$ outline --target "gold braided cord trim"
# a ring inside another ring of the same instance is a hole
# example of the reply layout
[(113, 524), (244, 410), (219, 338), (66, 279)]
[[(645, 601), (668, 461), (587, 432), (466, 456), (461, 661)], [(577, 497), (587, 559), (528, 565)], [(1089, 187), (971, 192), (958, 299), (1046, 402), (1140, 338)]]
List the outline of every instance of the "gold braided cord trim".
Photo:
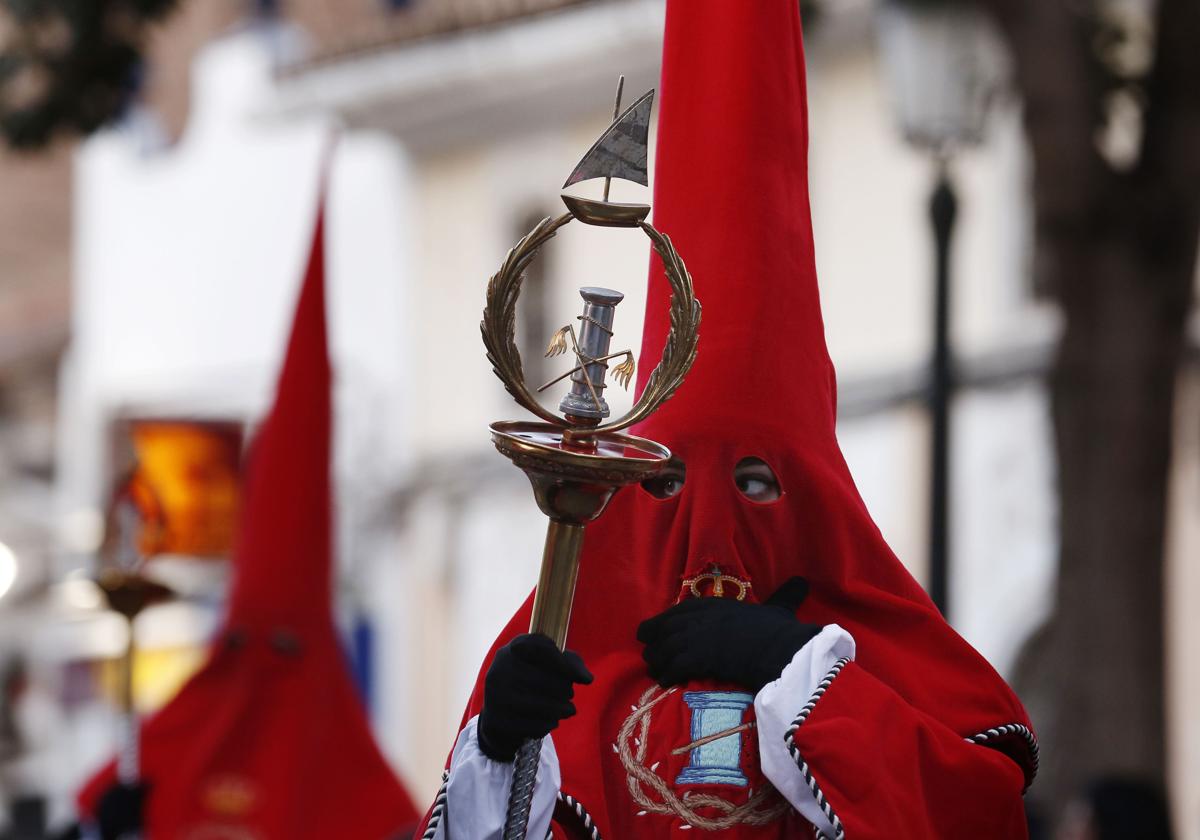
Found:
[[(653, 707), (678, 690), (651, 686), (641, 697), (619, 731), (617, 751), (627, 775), (628, 788), (634, 801), (649, 813), (677, 816), (689, 825), (709, 831), (726, 830), (738, 824), (764, 825), (780, 818), (790, 810), (790, 806), (769, 783), (753, 793), (746, 802), (738, 805), (711, 794), (685, 793), (682, 798), (676, 795), (665, 780), (655, 772), (658, 763), (645, 767), (647, 739)], [(704, 816), (695, 809), (715, 809), (722, 815), (714, 817)]]

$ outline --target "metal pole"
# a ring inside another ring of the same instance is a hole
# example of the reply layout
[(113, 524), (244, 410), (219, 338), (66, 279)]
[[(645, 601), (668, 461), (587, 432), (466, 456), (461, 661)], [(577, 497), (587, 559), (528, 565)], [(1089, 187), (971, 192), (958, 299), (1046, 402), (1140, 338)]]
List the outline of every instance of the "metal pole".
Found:
[(117, 767), (117, 779), (121, 784), (132, 786), (138, 782), (140, 777), (139, 754), (139, 739), (140, 735), (138, 718), (134, 702), (134, 666), (136, 651), (135, 623), (132, 616), (126, 616), (127, 636), (126, 645), (120, 661), (120, 738), (118, 746)]
[(950, 253), (959, 202), (950, 175), (948, 157), (939, 156), (936, 180), (930, 199), (929, 210), (935, 245), (934, 328), (930, 376), (929, 401), (931, 445), (929, 532), (929, 596), (944, 615), (949, 616), (950, 505), (949, 494), (951, 426), (950, 410), (955, 385), (949, 327), (950, 315)]
[[(551, 520), (547, 531), (540, 576), (533, 605), (530, 632), (548, 636), (561, 650), (565, 649), (566, 638), (577, 579), (584, 535), (584, 525)], [(522, 744), (514, 758), (514, 770), (502, 840), (525, 840), (527, 833), (541, 750), (542, 739), (529, 739)]]

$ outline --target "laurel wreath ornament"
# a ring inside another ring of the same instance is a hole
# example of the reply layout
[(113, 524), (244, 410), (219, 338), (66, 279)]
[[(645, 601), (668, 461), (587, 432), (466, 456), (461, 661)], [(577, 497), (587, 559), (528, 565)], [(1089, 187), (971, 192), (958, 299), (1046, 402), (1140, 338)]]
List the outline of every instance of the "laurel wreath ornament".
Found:
[(564, 429), (564, 436), (588, 436), (620, 431), (645, 419), (672, 396), (682, 383), (696, 357), (702, 308), (695, 296), (692, 278), (670, 239), (645, 222), (639, 224), (662, 261), (671, 291), (668, 333), (660, 362), (651, 373), (638, 400), (627, 414), (609, 423), (594, 427), (576, 426), (541, 405), (526, 384), (520, 355), (515, 339), (517, 306), (525, 270), (541, 249), (565, 225), (575, 218), (570, 212), (556, 218), (547, 217), (540, 222), (510, 250), (498, 272), (489, 279), (485, 309), (480, 327), (488, 358), (496, 375), (516, 402), (545, 422)]

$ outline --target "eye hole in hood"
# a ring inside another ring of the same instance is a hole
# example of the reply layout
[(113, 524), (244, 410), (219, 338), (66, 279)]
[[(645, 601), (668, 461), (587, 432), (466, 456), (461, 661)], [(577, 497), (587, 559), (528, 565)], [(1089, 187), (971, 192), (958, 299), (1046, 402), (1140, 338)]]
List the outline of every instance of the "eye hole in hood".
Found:
[(660, 475), (642, 482), (641, 486), (648, 493), (656, 499), (665, 500), (672, 498), (682, 491), (686, 477), (686, 467), (683, 461), (673, 457)]
[(779, 481), (771, 467), (759, 457), (747, 457), (740, 460), (734, 468), (733, 476), (736, 487), (745, 498), (752, 502), (760, 504), (769, 504), (778, 500), (783, 494)]

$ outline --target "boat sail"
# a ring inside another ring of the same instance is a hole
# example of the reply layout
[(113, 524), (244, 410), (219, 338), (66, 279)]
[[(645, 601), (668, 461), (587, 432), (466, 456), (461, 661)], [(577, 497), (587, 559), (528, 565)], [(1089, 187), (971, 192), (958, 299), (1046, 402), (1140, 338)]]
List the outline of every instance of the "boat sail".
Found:
[(603, 226), (630, 227), (638, 225), (649, 213), (650, 207), (646, 204), (628, 204), (608, 201), (608, 185), (613, 177), (648, 186), (648, 144), (649, 126), (654, 94), (653, 89), (639, 98), (616, 118), (578, 163), (564, 184), (563, 189), (585, 180), (605, 177), (604, 199), (600, 200), (588, 199), (563, 193), (563, 201), (574, 216), (585, 223)]

